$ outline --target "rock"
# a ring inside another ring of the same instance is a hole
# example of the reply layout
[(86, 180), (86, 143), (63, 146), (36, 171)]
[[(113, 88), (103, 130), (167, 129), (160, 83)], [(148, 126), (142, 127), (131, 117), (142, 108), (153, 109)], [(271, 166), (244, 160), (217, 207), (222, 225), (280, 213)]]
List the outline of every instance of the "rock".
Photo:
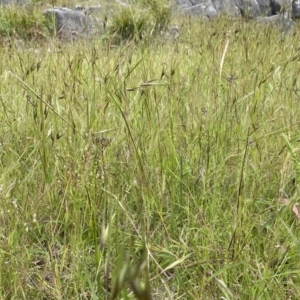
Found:
[(260, 23), (274, 25), (280, 28), (282, 32), (286, 33), (293, 29), (295, 22), (290, 18), (300, 18), (300, 0), (176, 0), (179, 10), (192, 15), (200, 15), (208, 17), (217, 16), (223, 13), (233, 16), (242, 15), (242, 16), (256, 19)]
[(217, 16), (221, 14), (221, 13), (234, 14), (234, 15), (239, 14), (238, 7), (230, 0), (177, 0), (177, 6), (179, 7), (179, 11), (182, 11), (191, 15), (203, 15), (209, 17), (209, 18)]
[(25, 0), (0, 0), (0, 5), (23, 5), (27, 3), (29, 1)]
[(203, 3), (193, 4), (191, 1), (187, 0), (176, 0), (175, 2), (177, 6), (179, 9), (180, 10), (184, 10), (192, 7), (193, 6), (200, 4), (204, 4)]
[(300, 17), (300, 0), (175, 0), (179, 10), (195, 15), (212, 15), (214, 16), (223, 13), (230, 15), (237, 15), (240, 11), (241, 15), (250, 17), (254, 18), (264, 16), (268, 16), (275, 15), (282, 12), (291, 12), (291, 15), (293, 18)]
[(216, 10), (221, 13), (224, 12), (231, 15), (236, 15), (236, 13), (238, 10), (238, 8), (235, 2), (236, 1), (230, 0), (212, 0), (212, 2)]
[(94, 6), (87, 6), (77, 5), (74, 10), (83, 12), (84, 13), (89, 15), (93, 15), (100, 12), (100, 5)]
[(215, 9), (213, 5), (206, 6), (201, 4), (198, 4), (193, 6), (185, 8), (185, 12), (186, 12), (192, 15), (202, 15), (206, 16), (210, 18), (216, 16), (220, 15), (219, 14), (216, 9)]
[(253, 18), (260, 16), (266, 16), (271, 15), (271, 11), (270, 0), (234, 0), (237, 6), (240, 10), (242, 15), (245, 16)]
[(295, 22), (291, 19), (287, 13), (283, 13), (285, 14), (279, 14), (268, 17), (260, 17), (256, 19), (258, 23), (266, 24), (280, 28), (281, 32), (283, 33), (287, 33), (291, 31), (294, 28)]
[(294, 18), (300, 18), (300, 0), (295, 0), (292, 4), (292, 12), (291, 17)]
[(47, 19), (54, 21), (55, 29), (57, 36), (69, 39), (73, 39), (79, 37), (88, 37), (100, 35), (103, 31), (103, 24), (101, 20), (90, 15), (95, 12), (95, 7), (76, 7), (75, 9), (63, 8), (55, 7), (44, 11), (44, 14)]

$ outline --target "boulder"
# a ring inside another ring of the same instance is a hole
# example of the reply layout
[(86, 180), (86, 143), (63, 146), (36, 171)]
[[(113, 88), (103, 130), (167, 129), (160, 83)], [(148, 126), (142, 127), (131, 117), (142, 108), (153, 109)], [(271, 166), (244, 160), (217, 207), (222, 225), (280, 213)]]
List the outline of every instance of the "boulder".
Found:
[(57, 36), (72, 40), (78, 37), (89, 37), (99, 35), (103, 32), (103, 22), (99, 19), (92, 16), (92, 14), (100, 7), (85, 7), (79, 6), (74, 9), (56, 7), (43, 11), (46, 18), (54, 22), (55, 31)]

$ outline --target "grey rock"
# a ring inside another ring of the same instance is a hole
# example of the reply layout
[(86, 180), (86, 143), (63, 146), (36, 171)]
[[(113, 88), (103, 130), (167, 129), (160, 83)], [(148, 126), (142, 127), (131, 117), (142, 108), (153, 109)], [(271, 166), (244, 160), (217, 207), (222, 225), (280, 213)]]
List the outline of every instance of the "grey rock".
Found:
[[(291, 13), (291, 17), (292, 15), (294, 10), (294, 15), (296, 15), (297, 5), (293, 4), (293, 0), (250, 0), (252, 1), (246, 0), (234, 0), (240, 9), (244, 9), (250, 11), (250, 16), (257, 17), (266, 16), (270, 16), (285, 12)], [(298, 0), (295, 0), (299, 2), (299, 14), (300, 16), (300, 1)]]
[(275, 14), (281, 11), (289, 12), (292, 8), (292, 4), (293, 0), (270, 0), (270, 5), (273, 9), (273, 14)]
[(243, 16), (247, 16), (252, 18), (260, 16), (264, 16), (271, 15), (271, 13), (270, 0), (234, 0), (235, 3), (240, 10)]
[(300, 0), (295, 0), (292, 4), (292, 15), (291, 13), (292, 18), (300, 18)]
[(201, 4), (196, 4), (196, 5), (185, 8), (185, 12), (195, 16), (199, 15), (203, 15), (209, 17), (209, 18), (220, 15), (212, 4), (205, 5)]
[(192, 6), (188, 7), (184, 7), (184, 12), (188, 13), (192, 15), (205, 15), (206, 8), (205, 6), (201, 4), (199, 4)]
[(258, 23), (261, 23), (279, 27), (283, 33), (291, 31), (294, 27), (294, 22), (291, 18), (300, 18), (300, 0), (176, 0), (177, 5), (181, 11), (194, 15), (200, 15), (210, 17), (219, 15), (223, 13), (233, 16), (241, 15), (247, 17), (256, 19)]
[(228, 14), (235, 14), (235, 12), (237, 8), (235, 1), (231, 0), (212, 0), (214, 6), (218, 12), (226, 12)]
[(259, 17), (256, 19), (258, 23), (260, 23), (278, 27), (281, 31), (283, 33), (287, 33), (291, 31), (294, 27), (295, 23), (289, 16), (288, 13), (282, 13), (284, 14), (279, 14), (267, 17)]
[(218, 13), (216, 9), (213, 5), (209, 5), (206, 9), (206, 15), (209, 17), (213, 17), (218, 15)]
[(254, 18), (264, 16), (269, 16), (284, 12), (289, 12), (293, 18), (300, 17), (300, 0), (175, 0), (177, 5), (180, 10), (186, 12), (197, 15), (201, 14), (204, 15), (208, 15), (207, 11), (212, 12), (208, 14), (214, 15), (218, 15), (222, 13), (225, 13), (229, 15), (237, 15), (239, 11), (242, 15)]
[(0, 0), (0, 6), (3, 5), (23, 5), (27, 3), (29, 1), (25, 0)]
[(70, 39), (74, 39), (80, 37), (89, 37), (99, 35), (103, 32), (103, 25), (102, 21), (90, 15), (94, 10), (86, 7), (83, 9), (82, 7), (73, 9), (55, 7), (44, 11), (44, 15), (50, 20), (53, 20), (54, 22), (56, 33), (59, 37)]

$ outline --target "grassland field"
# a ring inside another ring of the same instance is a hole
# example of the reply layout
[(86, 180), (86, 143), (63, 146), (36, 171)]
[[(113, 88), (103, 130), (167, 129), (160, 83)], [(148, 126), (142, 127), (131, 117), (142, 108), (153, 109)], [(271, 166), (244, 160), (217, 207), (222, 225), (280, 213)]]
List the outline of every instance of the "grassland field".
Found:
[(115, 43), (115, 39), (108, 37), (84, 41), (64, 42), (50, 38), (21, 40), (13, 36), (3, 38), (0, 48), (0, 277), (0, 299), (228, 299), (300, 299), (300, 235), (298, 206), (300, 194), (300, 131), (300, 38), (298, 25), (293, 33), (283, 37), (278, 30), (239, 19), (220, 18), (209, 22), (199, 19), (174, 17), (171, 23), (180, 26), (180, 35), (175, 39), (166, 39), (163, 34), (149, 35), (140, 40), (133, 39)]

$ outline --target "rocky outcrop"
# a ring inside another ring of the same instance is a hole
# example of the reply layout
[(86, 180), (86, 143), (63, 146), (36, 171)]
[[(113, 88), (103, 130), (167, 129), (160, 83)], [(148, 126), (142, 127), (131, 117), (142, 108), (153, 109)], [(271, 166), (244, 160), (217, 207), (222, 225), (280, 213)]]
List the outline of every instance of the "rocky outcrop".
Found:
[(176, 0), (176, 4), (179, 10), (180, 11), (192, 15), (197, 16), (201, 15), (210, 18), (224, 14), (232, 16), (239, 16), (256, 19), (260, 23), (272, 25), (279, 27), (282, 32), (287, 32), (293, 29), (294, 25), (294, 21), (292, 19), (300, 18), (300, 0)]
[(250, 17), (256, 17), (276, 15), (277, 14), (284, 11), (290, 11), (293, 17), (300, 17), (300, 0), (176, 0), (176, 4), (180, 11), (183, 11), (195, 15), (201, 14), (211, 16), (216, 16), (223, 13), (231, 15), (238, 15), (236, 14), (246, 15)]
[(184, 11), (193, 15), (205, 15), (209, 17), (216, 16), (223, 13), (230, 15), (235, 15), (239, 14), (253, 18), (265, 16), (272, 16), (285, 11), (290, 13), (291, 17), (295, 18), (300, 17), (300, 0), (176, 0), (176, 3), (180, 11)]
[(241, 11), (245, 13), (249, 12), (249, 16), (252, 17), (271, 16), (285, 12), (287, 12), (291, 17), (295, 18), (300, 17), (300, 1), (288, 0), (251, 0), (250, 2), (246, 0), (233, 0), (240, 9)]
[(54, 8), (48, 9), (43, 13), (47, 18), (53, 21), (56, 35), (68, 39), (73, 39), (84, 36), (85, 37), (90, 37), (103, 34), (103, 22), (99, 19), (92, 15), (100, 9), (98, 6), (92, 6), (86, 7), (82, 6), (78, 6), (74, 9), (64, 8)]

